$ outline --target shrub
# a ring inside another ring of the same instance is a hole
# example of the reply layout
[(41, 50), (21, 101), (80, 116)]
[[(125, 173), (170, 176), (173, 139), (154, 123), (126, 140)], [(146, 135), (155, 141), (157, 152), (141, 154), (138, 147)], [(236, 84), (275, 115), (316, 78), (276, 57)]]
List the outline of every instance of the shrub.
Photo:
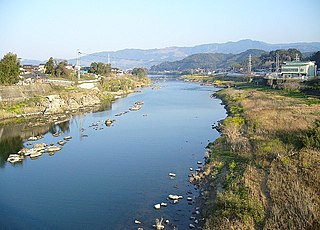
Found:
[(302, 140), (304, 146), (308, 148), (315, 148), (320, 149), (320, 120), (316, 120), (312, 129), (309, 130), (305, 135)]
[(216, 207), (216, 212), (229, 219), (239, 219), (243, 221), (247, 221), (251, 218), (258, 223), (263, 220), (264, 216), (264, 210), (262, 206), (257, 202), (250, 201), (248, 198), (248, 193), (246, 189), (240, 189), (239, 193), (236, 193), (229, 191), (222, 193), (218, 193)]
[(240, 114), (244, 112), (244, 109), (243, 108), (236, 105), (232, 105), (234, 106), (231, 106), (229, 110), (231, 114), (236, 115), (236, 114)]
[(10, 112), (18, 114), (22, 114), (23, 112), (23, 108), (27, 107), (26, 106), (26, 104), (24, 103), (18, 103), (20, 104), (13, 105), (6, 110), (9, 112)]
[(224, 123), (224, 126), (232, 125), (236, 125), (236, 126), (240, 127), (245, 123), (245, 119), (244, 118), (239, 116), (234, 116), (236, 117), (228, 117), (224, 120), (223, 125)]

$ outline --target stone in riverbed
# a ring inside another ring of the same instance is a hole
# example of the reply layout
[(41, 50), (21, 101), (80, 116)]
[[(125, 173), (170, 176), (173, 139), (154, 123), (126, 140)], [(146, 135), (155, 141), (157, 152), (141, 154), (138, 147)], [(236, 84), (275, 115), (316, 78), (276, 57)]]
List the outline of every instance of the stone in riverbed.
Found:
[(141, 224), (142, 222), (136, 219), (134, 222), (136, 224)]
[(115, 120), (108, 119), (105, 121), (105, 125), (108, 127), (110, 127), (112, 125)]
[(162, 207), (167, 207), (168, 204), (163, 202), (160, 204)]
[(63, 141), (61, 140), (57, 142), (58, 144), (62, 146), (66, 144), (66, 141)]
[(51, 152), (56, 152), (61, 150), (61, 147), (60, 147), (53, 145), (54, 146), (50, 146), (45, 150), (50, 153)]
[(34, 145), (33, 148), (36, 152), (37, 151), (44, 150), (47, 145), (48, 144), (42, 143), (38, 143)]
[(174, 200), (183, 199), (183, 196), (175, 195), (170, 194), (168, 197), (170, 200)]
[(72, 137), (71, 136), (67, 136), (62, 139), (69, 141), (68, 140), (72, 139)]
[(169, 174), (170, 177), (176, 177), (176, 174), (171, 172)]
[(23, 156), (18, 155), (20, 154), (10, 154), (7, 160), (9, 162), (13, 164), (14, 163), (22, 161), (24, 159)]

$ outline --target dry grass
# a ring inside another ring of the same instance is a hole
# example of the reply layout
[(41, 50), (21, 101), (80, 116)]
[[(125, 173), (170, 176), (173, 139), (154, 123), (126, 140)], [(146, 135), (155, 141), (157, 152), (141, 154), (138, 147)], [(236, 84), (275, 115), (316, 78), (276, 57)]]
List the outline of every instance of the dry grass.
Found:
[[(239, 199), (231, 202), (248, 202), (249, 207), (244, 207), (247, 211), (244, 219), (234, 215), (225, 215), (227, 206), (219, 208), (217, 200), (213, 201), (209, 209), (214, 210), (207, 217), (206, 229), (320, 229), (320, 150), (303, 147), (302, 137), (312, 126), (315, 121), (320, 118), (320, 106), (319, 99), (303, 97), (293, 97), (286, 95), (281, 91), (261, 91), (254, 89), (239, 90), (231, 88), (219, 92), (219, 96), (226, 102), (231, 116), (245, 118), (245, 123), (241, 126), (237, 125), (237, 135), (233, 135), (232, 121), (222, 126), (223, 130), (221, 138), (217, 141), (218, 145), (211, 145), (212, 152), (225, 151), (229, 148), (235, 157), (235, 161), (242, 169), (233, 171), (228, 168), (223, 182), (215, 180), (213, 188), (218, 187), (222, 183), (227, 183), (225, 196), (228, 198), (227, 194), (240, 194)], [(248, 196), (242, 196), (239, 186), (248, 191)], [(233, 144), (237, 141), (245, 140), (245, 144)], [(216, 157), (212, 155), (210, 165), (215, 162)], [(258, 206), (256, 210), (249, 206), (254, 203)], [(260, 215), (261, 211), (258, 207), (262, 207), (264, 214)], [(225, 155), (226, 163), (229, 158)], [(218, 178), (219, 174), (213, 177)], [(220, 144), (224, 142), (224, 147)], [(224, 157), (220, 154), (220, 159)]]

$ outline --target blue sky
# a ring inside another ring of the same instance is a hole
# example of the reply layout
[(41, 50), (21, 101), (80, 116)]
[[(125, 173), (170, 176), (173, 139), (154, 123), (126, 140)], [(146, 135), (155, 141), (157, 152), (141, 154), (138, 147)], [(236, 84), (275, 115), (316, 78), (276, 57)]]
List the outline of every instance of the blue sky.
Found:
[(144, 49), (174, 46), (191, 46), (208, 43), (235, 41), (247, 38), (271, 43), (279, 43), (320, 41), (320, 18), (319, 14), (320, 0), (207, 0), (95, 0), (87, 1), (77, 0), (0, 0), (0, 57), (9, 52), (15, 52), (21, 58), (45, 60), (52, 56), (56, 58), (74, 58), (78, 47), (83, 52), (89, 53), (101, 51), (113, 51), (128, 48), (139, 48)]

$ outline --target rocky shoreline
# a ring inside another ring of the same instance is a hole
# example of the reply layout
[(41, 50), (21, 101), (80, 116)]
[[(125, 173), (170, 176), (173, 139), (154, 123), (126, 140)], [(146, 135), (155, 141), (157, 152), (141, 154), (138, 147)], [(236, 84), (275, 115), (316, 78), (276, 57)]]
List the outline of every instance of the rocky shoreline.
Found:
[(39, 126), (50, 123), (57, 124), (71, 119), (71, 116), (92, 111), (98, 111), (110, 107), (115, 100), (126, 96), (131, 93), (138, 92), (138, 88), (134, 90), (111, 92), (105, 92), (98, 90), (93, 90), (79, 89), (68, 91), (56, 92), (41, 96), (25, 98), (24, 101), (11, 102), (12, 105), (5, 105), (2, 102), (2, 110), (0, 116), (0, 124), (30, 122), (34, 126)]

